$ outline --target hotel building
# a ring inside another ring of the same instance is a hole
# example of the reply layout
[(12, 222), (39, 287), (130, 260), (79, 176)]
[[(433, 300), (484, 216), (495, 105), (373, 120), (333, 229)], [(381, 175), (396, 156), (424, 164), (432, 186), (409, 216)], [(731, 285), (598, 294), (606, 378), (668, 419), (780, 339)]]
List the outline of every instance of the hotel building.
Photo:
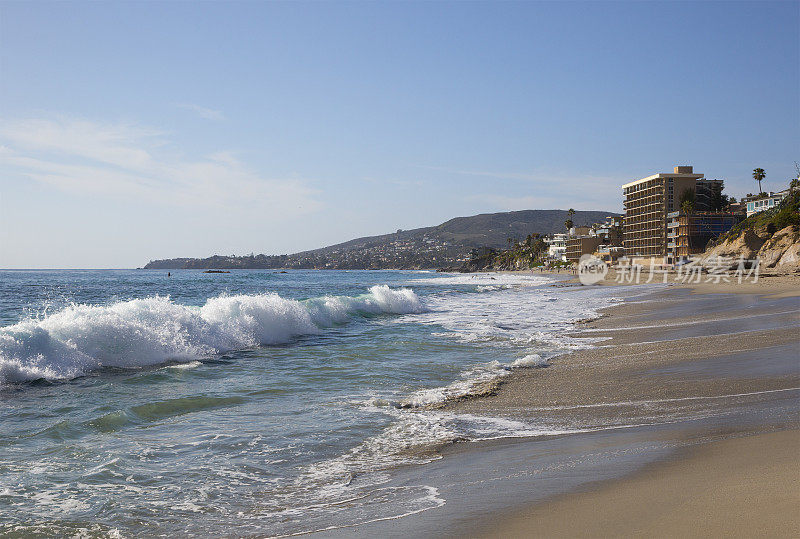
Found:
[(595, 253), (594, 252), (602, 242), (602, 238), (595, 236), (577, 236), (573, 237), (568, 237), (566, 244), (566, 260), (570, 262), (577, 263), (582, 255)]
[(667, 214), (679, 210), (681, 195), (689, 189), (705, 188), (703, 174), (693, 173), (693, 166), (676, 166), (673, 173), (659, 173), (623, 185), (625, 215), (624, 220), (624, 245), (626, 257), (653, 257), (664, 262), (667, 255)]
[(678, 211), (668, 213), (667, 232), (667, 263), (672, 264), (687, 260), (690, 256), (701, 253), (705, 250), (710, 240), (714, 239), (727, 232), (745, 218), (744, 214), (729, 212), (695, 212), (688, 214)]

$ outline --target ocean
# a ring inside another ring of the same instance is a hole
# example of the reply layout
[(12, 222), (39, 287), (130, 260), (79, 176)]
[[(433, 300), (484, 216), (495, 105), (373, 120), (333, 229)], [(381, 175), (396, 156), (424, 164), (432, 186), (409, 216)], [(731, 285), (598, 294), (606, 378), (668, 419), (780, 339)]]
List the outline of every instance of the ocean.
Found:
[(556, 277), (533, 274), (440, 274), (422, 271), (234, 271), (220, 275), (188, 271), (101, 270), (35, 271), (0, 271), (0, 533), (27, 535), (289, 535), (318, 530), (341, 530), (428, 511), (448, 502), (436, 488), (426, 483), (397, 485), (391, 481), (399, 470), (426, 465), (440, 458), (439, 449), (451, 443), (512, 437), (550, 436), (581, 432), (581, 425), (551, 419), (516, 421), (489, 416), (461, 415), (437, 409), (436, 404), (482, 392), (516, 369), (546, 369), (551, 358), (568, 351), (597, 345), (596, 339), (569, 336), (575, 321), (590, 318), (634, 292), (622, 288), (566, 286)]

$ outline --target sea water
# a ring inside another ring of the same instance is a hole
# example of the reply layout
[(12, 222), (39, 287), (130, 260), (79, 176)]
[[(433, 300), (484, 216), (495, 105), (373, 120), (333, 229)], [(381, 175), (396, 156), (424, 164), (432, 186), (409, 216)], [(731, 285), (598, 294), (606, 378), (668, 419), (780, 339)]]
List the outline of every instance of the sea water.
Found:
[(515, 369), (545, 368), (557, 354), (594, 345), (594, 339), (570, 337), (573, 321), (593, 317), (628, 293), (620, 289), (563, 285), (558, 278), (534, 274), (483, 274), (459, 275), (404, 271), (238, 271), (212, 275), (197, 271), (83, 271), (0, 271), (0, 533), (56, 535), (145, 535), (288, 535), (317, 530), (344, 529), (430, 510), (447, 503), (434, 487), (425, 484), (396, 486), (390, 481), (398, 469), (430, 463), (444, 444), (497, 437), (548, 435), (578, 431), (579, 425), (511, 421), (488, 417), (461, 416), (436, 410), (436, 403), (477, 393)]

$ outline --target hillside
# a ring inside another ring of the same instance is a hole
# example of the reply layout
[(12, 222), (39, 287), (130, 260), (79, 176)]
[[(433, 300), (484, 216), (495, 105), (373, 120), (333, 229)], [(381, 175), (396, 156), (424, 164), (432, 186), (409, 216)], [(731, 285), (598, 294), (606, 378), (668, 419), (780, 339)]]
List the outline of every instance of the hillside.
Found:
[[(343, 243), (290, 255), (265, 255), (234, 257), (217, 255), (203, 259), (181, 258), (151, 261), (144, 269), (269, 269), (273, 268), (342, 269), (419, 269), (457, 265), (468, 257), (471, 250), (479, 247), (502, 248), (508, 245), (508, 238), (521, 239), (532, 233), (549, 234), (564, 231), (564, 222), (568, 216), (566, 210), (525, 210), (521, 211), (496, 213), (454, 218), (437, 226), (398, 231), (388, 234), (354, 239)], [(614, 213), (602, 211), (577, 211), (572, 218), (576, 225), (586, 225), (603, 220)]]
[(775, 208), (755, 214), (743, 221), (712, 245), (700, 258), (704, 265), (718, 264), (720, 260), (728, 260), (733, 267), (740, 257), (746, 260), (760, 259), (761, 263), (760, 271), (787, 273), (800, 272), (800, 191), (793, 192)]

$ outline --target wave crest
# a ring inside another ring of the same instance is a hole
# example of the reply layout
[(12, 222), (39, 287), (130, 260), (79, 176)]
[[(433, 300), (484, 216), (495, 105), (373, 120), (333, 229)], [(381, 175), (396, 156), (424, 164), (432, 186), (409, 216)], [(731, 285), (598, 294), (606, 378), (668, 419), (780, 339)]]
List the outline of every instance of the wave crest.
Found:
[(181, 305), (159, 296), (120, 302), (104, 306), (75, 304), (42, 319), (30, 319), (0, 329), (0, 383), (42, 379), (53, 380), (74, 378), (101, 367), (138, 367), (161, 363), (168, 360), (189, 361), (222, 352), (254, 346), (285, 343), (300, 336), (318, 334), (325, 328), (344, 323), (356, 316), (384, 314), (403, 314), (424, 312), (425, 307), (413, 291), (405, 288), (395, 290), (380, 284), (369, 289), (369, 293), (358, 296), (328, 296), (301, 301), (283, 298), (276, 294), (222, 296), (209, 299), (200, 307)]

